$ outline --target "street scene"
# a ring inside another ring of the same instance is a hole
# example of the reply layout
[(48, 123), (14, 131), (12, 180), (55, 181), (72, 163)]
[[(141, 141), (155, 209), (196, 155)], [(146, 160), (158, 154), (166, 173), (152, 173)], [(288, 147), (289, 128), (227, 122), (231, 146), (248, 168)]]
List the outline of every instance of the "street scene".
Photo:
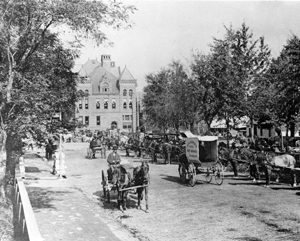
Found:
[(0, 241), (43, 241), (64, 240), (93, 241), (97, 240), (120, 241), (207, 241), (300, 241), (300, 27), (300, 1), (252, 1), (144, 0), (2, 0), (0, 7)]
[[(59, 179), (50, 174), (52, 163), (35, 156), (29, 157), (26, 166), (26, 184), (40, 230), (44, 240), (187, 240), (299, 240), (299, 189), (292, 189), (289, 184), (272, 182), (271, 188), (265, 188), (263, 180), (254, 184), (246, 173), (234, 179), (232, 172), (226, 172), (223, 184), (207, 183), (205, 177), (197, 175), (197, 181), (194, 188), (180, 181), (177, 164), (164, 165), (162, 159), (160, 163), (150, 163), (149, 208), (149, 212), (145, 213), (145, 201), (142, 199), (142, 210), (137, 210), (137, 194), (129, 194), (128, 209), (122, 213), (117, 207), (117, 194), (112, 191), (110, 204), (104, 199), (101, 181), (101, 171), (108, 168), (107, 162), (97, 153), (95, 159), (87, 159), (85, 155), (89, 143), (66, 143), (66, 149), (68, 179)], [(125, 151), (120, 151), (121, 158), (135, 164), (143, 160), (134, 156), (126, 157)]]

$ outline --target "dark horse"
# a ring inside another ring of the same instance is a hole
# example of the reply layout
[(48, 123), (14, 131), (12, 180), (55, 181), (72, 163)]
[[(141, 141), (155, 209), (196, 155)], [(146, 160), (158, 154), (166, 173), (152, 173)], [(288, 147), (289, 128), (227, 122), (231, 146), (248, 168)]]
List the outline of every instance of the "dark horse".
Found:
[[(149, 171), (149, 166), (147, 162), (141, 162), (143, 163), (139, 166), (134, 168), (133, 173), (133, 178), (132, 185), (134, 186), (138, 186), (149, 185), (150, 180)], [(138, 204), (137, 208), (140, 209), (141, 209), (141, 201), (143, 198), (143, 191), (145, 191), (146, 211), (147, 213), (149, 208), (148, 203), (148, 186), (144, 187), (138, 187), (136, 190), (136, 191), (138, 195)]]
[(116, 188), (118, 195), (118, 207), (122, 212), (127, 209), (127, 200), (128, 190), (122, 191), (122, 189), (128, 188), (130, 185), (131, 178), (130, 173), (127, 172), (126, 169), (119, 165), (112, 167), (112, 177), (111, 184), (113, 184)]

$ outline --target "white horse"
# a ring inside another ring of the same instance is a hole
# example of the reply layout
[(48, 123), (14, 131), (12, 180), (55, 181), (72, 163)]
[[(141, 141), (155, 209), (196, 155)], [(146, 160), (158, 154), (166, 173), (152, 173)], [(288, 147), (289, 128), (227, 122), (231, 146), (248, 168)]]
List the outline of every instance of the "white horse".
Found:
[[(278, 156), (275, 156), (275, 154), (268, 154), (267, 156), (267, 160), (270, 165), (274, 168), (279, 168), (282, 170), (288, 170), (291, 174), (293, 181), (292, 185), (294, 188), (297, 184), (297, 180), (296, 173), (294, 169), (296, 164), (296, 160), (295, 159), (292, 155), (286, 154)], [(277, 183), (279, 180), (279, 176), (278, 174), (276, 181)]]

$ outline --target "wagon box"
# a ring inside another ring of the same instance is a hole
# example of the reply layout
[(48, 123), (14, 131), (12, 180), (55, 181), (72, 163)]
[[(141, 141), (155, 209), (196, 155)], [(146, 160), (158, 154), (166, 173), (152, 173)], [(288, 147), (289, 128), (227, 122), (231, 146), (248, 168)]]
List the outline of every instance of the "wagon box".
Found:
[(179, 161), (179, 165), (178, 169), (180, 178), (183, 182), (189, 181), (187, 182), (192, 186), (194, 186), (196, 182), (196, 174), (202, 174), (207, 182), (211, 182), (213, 175), (217, 184), (221, 185), (223, 182), (224, 173), (222, 164), (218, 160), (218, 136), (194, 136), (186, 139), (186, 152), (180, 156)]

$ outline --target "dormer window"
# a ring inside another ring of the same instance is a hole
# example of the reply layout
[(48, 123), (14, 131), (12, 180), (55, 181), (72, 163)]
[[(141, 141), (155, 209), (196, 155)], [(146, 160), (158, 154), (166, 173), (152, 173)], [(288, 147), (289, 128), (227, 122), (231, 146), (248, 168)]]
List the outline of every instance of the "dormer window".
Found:
[(129, 91), (129, 96), (132, 97), (133, 95), (133, 90), (131, 88)]
[(125, 88), (123, 91), (123, 96), (126, 96), (127, 94), (127, 90)]
[(105, 82), (102, 86), (102, 92), (106, 93), (109, 92), (109, 84)]

